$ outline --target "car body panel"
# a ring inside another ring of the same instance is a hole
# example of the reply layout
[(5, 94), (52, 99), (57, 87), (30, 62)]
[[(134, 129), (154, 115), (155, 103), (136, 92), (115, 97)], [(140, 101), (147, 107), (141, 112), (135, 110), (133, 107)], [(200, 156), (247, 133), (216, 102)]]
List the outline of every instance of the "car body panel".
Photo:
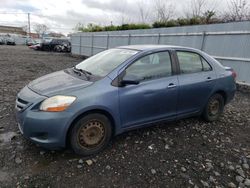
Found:
[[(113, 127), (114, 135), (122, 133), (130, 129), (147, 126), (148, 124), (163, 120), (174, 120), (200, 114), (211, 95), (217, 92), (224, 92), (226, 96), (226, 103), (233, 99), (236, 88), (234, 79), (229, 71), (214, 59), (205, 53), (198, 50), (184, 47), (168, 46), (161, 45), (157, 46), (153, 45), (148, 46), (142, 45), (137, 45), (133, 46), (123, 46), (118, 48), (136, 49), (137, 53), (119, 65), (106, 76), (95, 81), (87, 81), (71, 75), (65, 71), (60, 71), (44, 76), (33, 81), (21, 90), (17, 96), (17, 104), (24, 105), (28, 105), (23, 109), (16, 108), (16, 115), (19, 126), (25, 137), (45, 147), (50, 148), (65, 147), (68, 133), (75, 120), (86, 113), (95, 112), (105, 113), (111, 119)], [(169, 51), (171, 54), (173, 70), (172, 76), (160, 78), (143, 82), (137, 85), (129, 85), (125, 87), (121, 87), (113, 82), (115, 81), (119, 82), (119, 77), (127, 67), (139, 58), (152, 53), (161, 51)], [(197, 53), (206, 59), (211, 65), (213, 69), (212, 71), (190, 74), (180, 74), (178, 67), (178, 60), (175, 54), (175, 50), (187, 50)], [(43, 100), (56, 95), (74, 96), (78, 99), (63, 112), (48, 112), (40, 111), (39, 107)], [(172, 88), (168, 87), (172, 82), (176, 86)], [(28, 104), (19, 104), (26, 101)], [(206, 80), (209, 76), (212, 80)]]

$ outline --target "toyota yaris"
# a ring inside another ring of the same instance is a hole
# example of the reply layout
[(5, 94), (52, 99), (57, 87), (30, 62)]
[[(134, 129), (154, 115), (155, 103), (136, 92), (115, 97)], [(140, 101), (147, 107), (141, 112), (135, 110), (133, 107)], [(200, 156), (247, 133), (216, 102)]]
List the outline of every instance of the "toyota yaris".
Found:
[(16, 101), (16, 115), (20, 132), (27, 138), (43, 147), (55, 149), (65, 147), (68, 143), (77, 154), (86, 155), (94, 154), (106, 147), (112, 137), (125, 131), (141, 127), (160, 121), (171, 121), (192, 116), (201, 116), (207, 121), (215, 121), (220, 117), (226, 104), (233, 99), (236, 90), (235, 79), (236, 74), (231, 68), (223, 66), (212, 57), (199, 50), (183, 47), (156, 45), (135, 45), (133, 46), (123, 46), (101, 52), (83, 61), (74, 67), (49, 74), (32, 81), (18, 93)]

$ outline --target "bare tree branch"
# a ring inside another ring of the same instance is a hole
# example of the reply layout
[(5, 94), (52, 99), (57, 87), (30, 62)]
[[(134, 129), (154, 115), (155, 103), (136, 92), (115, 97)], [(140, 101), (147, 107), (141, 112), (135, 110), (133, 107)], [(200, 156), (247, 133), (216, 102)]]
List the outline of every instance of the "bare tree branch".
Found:
[(174, 16), (174, 9), (173, 5), (168, 2), (170, 1), (164, 0), (156, 0), (155, 3), (155, 5), (156, 17), (159, 22), (166, 22)]
[(141, 23), (145, 23), (148, 22), (149, 15), (150, 11), (149, 5), (148, 5), (147, 1), (143, 0), (138, 0), (137, 2), (138, 10), (139, 8), (140, 21)]
[(226, 14), (227, 17), (228, 15), (228, 18), (225, 17), (225, 19), (228, 19), (232, 21), (240, 21), (249, 19), (250, 11), (249, 6), (249, 2), (248, 2), (245, 0), (231, 0), (229, 4), (228, 5), (229, 10)]
[(40, 34), (38, 35), (43, 37), (46, 32), (47, 32), (49, 28), (44, 24), (37, 24), (34, 26), (34, 30), (35, 30), (37, 34)]

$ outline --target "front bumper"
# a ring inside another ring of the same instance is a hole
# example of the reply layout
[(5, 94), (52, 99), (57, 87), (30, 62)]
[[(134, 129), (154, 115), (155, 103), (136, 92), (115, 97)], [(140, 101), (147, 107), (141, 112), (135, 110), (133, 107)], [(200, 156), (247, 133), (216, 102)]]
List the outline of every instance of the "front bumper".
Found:
[(67, 132), (69, 125), (71, 117), (72, 114), (67, 112), (48, 112), (34, 111), (28, 108), (23, 112), (19, 113), (21, 112), (16, 111), (16, 117), (20, 131), (23, 135), (26, 138), (43, 147), (50, 149), (62, 148), (65, 147), (65, 144)]
[(47, 97), (39, 95), (31, 90), (27, 87), (24, 87), (20, 92), (17, 97), (16, 104), (16, 118), (20, 132), (22, 133), (24, 137), (41, 146), (50, 149), (63, 148), (66, 144), (66, 139), (67, 131), (71, 122), (73, 114), (67, 110), (62, 112), (45, 112), (37, 110), (37, 106), (39, 106), (40, 102), (47, 98)]

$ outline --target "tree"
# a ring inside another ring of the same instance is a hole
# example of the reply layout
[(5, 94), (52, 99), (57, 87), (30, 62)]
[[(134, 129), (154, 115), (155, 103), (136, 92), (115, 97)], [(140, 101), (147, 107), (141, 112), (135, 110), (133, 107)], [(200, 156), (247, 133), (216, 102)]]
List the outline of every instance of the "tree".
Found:
[(44, 24), (36, 24), (34, 27), (35, 32), (41, 37), (45, 36), (43, 35), (50, 29)]
[(148, 5), (146, 1), (144, 0), (138, 0), (137, 3), (138, 8), (139, 10), (140, 22), (142, 23), (146, 23), (148, 21), (149, 15), (150, 10)]
[(174, 16), (174, 9), (173, 5), (168, 2), (170, 1), (164, 0), (157, 0), (155, 1), (155, 5), (156, 17), (158, 22), (166, 22), (171, 18)]
[(250, 13), (249, 12), (249, 2), (248, 2), (245, 0), (231, 0), (229, 4), (228, 3), (228, 8), (229, 10), (224, 17), (225, 17), (226, 20), (231, 21), (239, 21), (248, 20), (249, 18)]
[(203, 17), (205, 25), (206, 24), (207, 24), (211, 23), (212, 19), (215, 15), (216, 14), (215, 11), (206, 10), (208, 11), (204, 12)]
[(206, 5), (206, 1), (204, 0), (194, 0), (190, 3), (192, 3), (191, 6), (192, 17), (201, 17), (202, 15), (202, 13)]

